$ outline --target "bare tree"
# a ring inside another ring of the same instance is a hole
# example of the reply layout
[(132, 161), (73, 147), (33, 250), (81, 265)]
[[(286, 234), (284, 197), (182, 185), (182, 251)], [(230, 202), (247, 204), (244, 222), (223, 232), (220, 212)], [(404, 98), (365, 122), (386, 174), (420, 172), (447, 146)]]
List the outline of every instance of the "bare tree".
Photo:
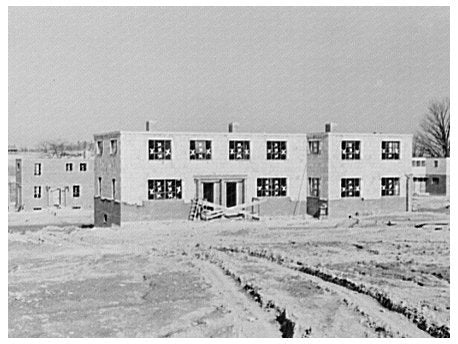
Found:
[(420, 128), (414, 136), (414, 155), (419, 156), (423, 156), (427, 155), (433, 157), (450, 157), (450, 102), (448, 97), (444, 99), (445, 100), (432, 102), (428, 108), (428, 112), (423, 119), (420, 125)]
[(58, 157), (62, 157), (65, 153), (65, 142), (59, 140), (57, 141), (44, 141), (39, 144), (38, 147), (39, 150), (52, 156)]
[(84, 151), (94, 151), (94, 143), (87, 141), (79, 141), (76, 143), (69, 143), (62, 140), (55, 140), (53, 141), (43, 141), (37, 145), (36, 149), (47, 154), (51, 156), (57, 157), (68, 156), (68, 155), (77, 156), (82, 155)]

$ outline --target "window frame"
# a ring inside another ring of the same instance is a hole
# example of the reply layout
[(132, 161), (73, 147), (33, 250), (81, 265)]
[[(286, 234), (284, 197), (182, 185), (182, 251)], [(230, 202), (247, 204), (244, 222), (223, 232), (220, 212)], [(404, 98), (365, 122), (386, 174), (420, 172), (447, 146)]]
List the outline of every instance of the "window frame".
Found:
[(66, 165), (66, 172), (72, 172), (73, 170), (73, 163), (69, 162), (71, 163), (67, 162)]
[[(229, 160), (232, 160), (236, 161), (241, 160), (250, 160), (251, 152), (250, 144), (250, 140), (229, 140), (229, 148), (228, 152), (229, 156)], [(240, 143), (241, 145), (241, 152), (236, 152), (237, 147)], [(240, 158), (236, 157), (239, 153), (241, 154)], [(248, 153), (246, 152), (248, 149)], [(230, 151), (232, 150), (233, 152)]]
[[(359, 177), (347, 177), (345, 178), (341, 178), (341, 188), (340, 190), (341, 198), (357, 198), (361, 197), (361, 178)], [(348, 186), (352, 186), (352, 189), (347, 189), (350, 187)], [(355, 190), (353, 190), (354, 187)], [(349, 194), (352, 193), (351, 195)]]
[[(110, 139), (110, 155), (116, 155), (118, 150), (118, 140), (116, 139)], [(113, 144), (114, 142), (114, 146)]]
[(41, 199), (42, 197), (42, 192), (41, 194), (42, 188), (41, 186), (34, 186), (34, 194), (33, 198), (36, 199)]
[(383, 140), (381, 144), (381, 156), (382, 160), (400, 160), (401, 154), (401, 141), (391, 141)]
[[(382, 177), (381, 180), (381, 196), (384, 197), (396, 197), (400, 196), (400, 177)], [(390, 185), (390, 181), (394, 187), (390, 188), (386, 188)]]
[(72, 197), (75, 198), (79, 198), (81, 194), (81, 189), (80, 185), (76, 184), (75, 183), (72, 187)]
[[(149, 139), (148, 142), (148, 160), (151, 161), (157, 161), (172, 160), (172, 156), (173, 152), (172, 147), (172, 140), (170, 139)], [(160, 147), (161, 151), (156, 151)], [(168, 154), (167, 150), (169, 150)], [(158, 157), (161, 156), (163, 157)]]
[[(257, 197), (271, 197), (275, 198), (284, 197), (288, 197), (288, 177), (258, 177), (256, 183), (257, 187), (256, 192)], [(270, 186), (276, 184), (277, 181), (279, 188), (278, 186), (277, 190), (275, 188), (271, 189)], [(263, 187), (267, 186), (268, 184), (268, 189), (263, 191)], [(275, 191), (279, 192), (279, 194), (275, 195)], [(281, 189), (284, 188), (284, 190)]]
[[(87, 163), (85, 162), (81, 162), (79, 165), (79, 171), (82, 172), (87, 172)], [(84, 169), (81, 167), (84, 166)]]
[[(212, 145), (212, 140), (198, 139), (193, 139), (189, 141), (189, 159), (192, 160), (212, 160), (212, 152), (213, 154)], [(205, 147), (203, 153), (198, 153), (197, 150), (197, 143), (201, 143), (203, 142)]]
[(116, 200), (116, 179), (114, 178), (112, 178), (112, 199), (115, 200)]
[[(361, 141), (359, 140), (342, 140), (341, 143), (341, 160), (361, 160)], [(351, 147), (353, 146), (354, 148)]]
[[(266, 143), (266, 159), (269, 160), (287, 160), (287, 141), (285, 140), (267, 140)], [(278, 144), (280, 153), (274, 152), (271, 151), (274, 150), (278, 147), (274, 147)], [(279, 156), (275, 157), (275, 155), (276, 154)]]
[(308, 180), (308, 196), (310, 197), (314, 197), (318, 198), (320, 197), (321, 185), (321, 178), (319, 177), (309, 177)]
[(97, 140), (96, 143), (96, 155), (98, 156), (102, 156), (103, 154), (103, 140)]
[(34, 166), (34, 176), (41, 176), (42, 174), (42, 164), (40, 163), (35, 163)]
[(98, 196), (101, 197), (102, 197), (102, 177), (100, 177), (102, 176), (98, 177), (97, 182), (97, 186)]
[[(149, 201), (176, 200), (183, 200), (183, 186), (182, 179), (147, 179), (147, 198)], [(173, 190), (167, 190), (169, 182), (173, 188)], [(162, 188), (157, 191), (151, 191), (158, 187)], [(171, 192), (173, 196), (169, 196)], [(161, 190), (164, 188), (164, 191)], [(160, 195), (160, 197), (157, 196)]]
[[(322, 140), (318, 139), (310, 139), (308, 140), (308, 144), (309, 154), (312, 155), (321, 155), (322, 151)], [(316, 143), (316, 147), (315, 145)]]

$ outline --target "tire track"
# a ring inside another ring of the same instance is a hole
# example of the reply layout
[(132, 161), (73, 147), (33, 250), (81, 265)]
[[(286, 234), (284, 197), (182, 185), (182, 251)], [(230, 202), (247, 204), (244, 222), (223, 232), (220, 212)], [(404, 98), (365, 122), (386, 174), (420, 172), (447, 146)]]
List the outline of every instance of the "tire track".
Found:
[[(240, 285), (247, 295), (263, 309), (267, 311), (273, 310), (275, 313), (275, 319), (279, 325), (279, 329), (282, 338), (290, 338), (298, 336), (298, 327), (296, 323), (296, 320), (291, 317), (289, 311), (285, 308), (277, 304), (271, 300), (267, 300), (266, 296), (261, 292), (259, 287), (250, 282), (245, 282), (243, 278), (237, 274), (229, 267), (224, 264), (223, 261), (218, 259), (214, 256), (205, 252), (197, 252), (194, 257), (212, 264), (222, 270), (222, 272), (233, 280), (239, 285)], [(311, 329), (305, 331), (298, 337), (306, 337), (310, 335)]]
[[(352, 302), (354, 298), (349, 290), (342, 295), (331, 290), (327, 290), (314, 283), (304, 285), (307, 292), (299, 291), (302, 295), (292, 295), (285, 288), (290, 282), (304, 282), (309, 281), (296, 272), (289, 272), (283, 267), (275, 265), (266, 265), (258, 261), (239, 261), (240, 257), (212, 250), (205, 250), (195, 254), (199, 258), (209, 261), (218, 266), (240, 284), (260, 306), (266, 309), (275, 308), (277, 316), (277, 320), (281, 323), (281, 312), (285, 312), (293, 323), (294, 337), (324, 337), (329, 336), (333, 337), (344, 336), (353, 337), (357, 336), (384, 337), (398, 337), (407, 336), (401, 331), (394, 330), (379, 316), (369, 315), (372, 304), (363, 309)], [(277, 277), (283, 282), (281, 284), (274, 281)], [(417, 337), (422, 335), (422, 331), (418, 331)], [(284, 332), (288, 332), (286, 323)], [(297, 286), (301, 289), (301, 285)]]
[(416, 308), (404, 305), (402, 301), (398, 303), (392, 300), (386, 292), (373, 287), (369, 287), (361, 283), (359, 284), (346, 278), (340, 277), (329, 271), (306, 265), (302, 262), (294, 260), (278, 254), (277, 255), (264, 249), (252, 249), (248, 247), (232, 247), (219, 246), (215, 247), (209, 247), (218, 251), (228, 253), (240, 253), (272, 262), (289, 269), (307, 274), (318, 278), (324, 281), (370, 297), (376, 301), (384, 308), (389, 311), (401, 314), (405, 317), (419, 329), (433, 337), (440, 338), (450, 338), (450, 328), (445, 325), (439, 325), (428, 319)]

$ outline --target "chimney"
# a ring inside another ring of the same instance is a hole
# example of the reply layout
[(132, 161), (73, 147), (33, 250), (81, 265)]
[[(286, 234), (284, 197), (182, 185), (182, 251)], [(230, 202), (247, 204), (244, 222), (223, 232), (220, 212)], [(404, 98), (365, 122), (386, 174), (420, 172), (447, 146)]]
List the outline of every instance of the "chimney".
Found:
[(146, 121), (146, 131), (153, 131), (154, 127), (156, 123), (156, 121), (150, 120), (148, 121)]
[(327, 132), (328, 133), (334, 131), (332, 130), (335, 125), (335, 123), (329, 122), (325, 124), (325, 132)]
[(239, 123), (235, 122), (231, 122), (230, 124), (229, 122), (228, 129), (229, 133), (237, 132), (237, 129), (239, 125)]

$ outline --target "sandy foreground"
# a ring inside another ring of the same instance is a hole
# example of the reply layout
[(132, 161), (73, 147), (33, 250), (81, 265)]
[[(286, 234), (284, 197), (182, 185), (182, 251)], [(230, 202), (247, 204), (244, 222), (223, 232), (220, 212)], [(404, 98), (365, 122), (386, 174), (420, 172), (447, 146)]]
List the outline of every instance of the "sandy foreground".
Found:
[(9, 236), (9, 337), (432, 337), (450, 337), (450, 231), (449, 214), (429, 211), (380, 217), (333, 220), (318, 220), (307, 218), (264, 220), (253, 222), (241, 220), (220, 220), (212, 222), (191, 222), (187, 221), (134, 223), (114, 228), (82, 228), (75, 226), (50, 226), (35, 231), (10, 231)]

